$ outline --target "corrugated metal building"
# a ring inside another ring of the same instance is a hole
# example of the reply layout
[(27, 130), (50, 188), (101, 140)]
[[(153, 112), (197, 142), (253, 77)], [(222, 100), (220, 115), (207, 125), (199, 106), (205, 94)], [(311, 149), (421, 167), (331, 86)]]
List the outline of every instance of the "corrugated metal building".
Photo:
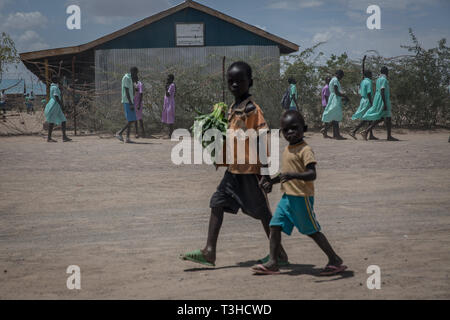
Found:
[(244, 59), (255, 56), (272, 61), (278, 62), (280, 54), (289, 54), (298, 50), (298, 45), (276, 36), (265, 31), (193, 1), (186, 1), (176, 6), (135, 23), (125, 28), (91, 42), (78, 46), (21, 53), (20, 56), (25, 66), (44, 82), (48, 84), (51, 74), (60, 72), (69, 82), (73, 80), (78, 84), (96, 82), (100, 87), (102, 82), (110, 80), (106, 77), (108, 73), (122, 73), (129, 69), (132, 64), (145, 68), (149, 66), (165, 66), (173, 64), (182, 64), (189, 65), (196, 64), (207, 65), (206, 70), (212, 72), (221, 69), (221, 64), (216, 62), (223, 56), (231, 58), (238, 57)]

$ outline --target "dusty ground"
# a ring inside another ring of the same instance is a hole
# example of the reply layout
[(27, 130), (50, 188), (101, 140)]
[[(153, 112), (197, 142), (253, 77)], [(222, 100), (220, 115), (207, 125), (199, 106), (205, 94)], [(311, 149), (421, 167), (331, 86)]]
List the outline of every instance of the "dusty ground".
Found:
[[(326, 235), (349, 267), (349, 271), (340, 276), (321, 278), (314, 276), (327, 260), (311, 240), (297, 233), (282, 238), (292, 264), (282, 270), (282, 275), (269, 277), (251, 275), (249, 267), (268, 252), (268, 243), (259, 222), (240, 213), (236, 216), (226, 215), (219, 239), (217, 265), (214, 269), (179, 260), (178, 254), (204, 246), (209, 215), (209, 198), (223, 175), (223, 169), (216, 172), (212, 167), (204, 165), (175, 166), (170, 161), (171, 147), (176, 143), (169, 140), (140, 139), (138, 144), (122, 144), (114, 139), (102, 139), (96, 136), (74, 138), (74, 143), (61, 143), (49, 144), (39, 136), (0, 138), (0, 299), (108, 299), (112, 298), (187, 299), (450, 299), (450, 160), (449, 131), (433, 132), (395, 132), (400, 142), (331, 141), (322, 139), (319, 134), (309, 134), (307, 140), (314, 148), (318, 161), (318, 178), (316, 182), (316, 213)], [(81, 267), (81, 290), (68, 290), (66, 269), (70, 264)], [(368, 265), (378, 265), (381, 269), (381, 290), (369, 290), (366, 285)], [(275, 188), (269, 197), (273, 209), (281, 195), (279, 189)], [(384, 137), (384, 132), (379, 131), (377, 136)]]

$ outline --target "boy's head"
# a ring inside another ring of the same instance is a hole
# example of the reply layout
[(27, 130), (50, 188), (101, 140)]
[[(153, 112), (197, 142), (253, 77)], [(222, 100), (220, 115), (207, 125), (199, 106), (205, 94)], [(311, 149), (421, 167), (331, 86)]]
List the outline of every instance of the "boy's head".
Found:
[(291, 144), (297, 143), (303, 139), (304, 134), (307, 130), (307, 125), (306, 127), (305, 121), (302, 115), (298, 111), (294, 110), (288, 110), (282, 115), (281, 122), (281, 128), (283, 135), (287, 141)]
[(138, 68), (136, 67), (131, 67), (130, 70), (131, 77), (134, 82), (136, 82), (138, 79)]
[(340, 81), (344, 76), (344, 71), (342, 70), (337, 70), (336, 72), (336, 76)]
[(372, 79), (372, 71), (368, 70), (365, 70), (364, 73), (364, 77), (371, 79)]
[(288, 83), (291, 84), (296, 84), (297, 83), (295, 78), (291, 77), (289, 78), (288, 79)]
[(59, 77), (57, 75), (53, 75), (51, 79), (52, 83), (58, 84), (59, 82)]
[(172, 83), (174, 80), (174, 75), (173, 74), (169, 74), (167, 78), (167, 82), (170, 83)]
[(384, 75), (388, 76), (389, 71), (387, 67), (385, 66), (383, 66), (380, 71), (382, 75), (383, 73)]
[(249, 89), (253, 84), (252, 71), (251, 67), (247, 63), (242, 61), (238, 61), (230, 65), (227, 71), (227, 76), (228, 88), (235, 98), (239, 98), (248, 93)]

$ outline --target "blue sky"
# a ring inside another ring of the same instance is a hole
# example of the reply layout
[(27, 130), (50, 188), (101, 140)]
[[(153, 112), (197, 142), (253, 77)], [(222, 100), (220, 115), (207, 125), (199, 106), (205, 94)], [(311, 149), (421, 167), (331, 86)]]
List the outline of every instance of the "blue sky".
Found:
[[(375, 50), (388, 57), (407, 53), (399, 45), (409, 43), (408, 27), (412, 28), (425, 48), (435, 46), (437, 41), (442, 38), (450, 39), (450, 0), (444, 0), (318, 0), (198, 0), (198, 2), (253, 25), (298, 44), (302, 48), (307, 48), (320, 41), (327, 41), (319, 48), (327, 55), (346, 52), (353, 58), (359, 58), (368, 50)], [(91, 41), (129, 25), (137, 21), (178, 4), (181, 0), (37, 0), (0, 0), (0, 30), (9, 33), (15, 42), (19, 52), (23, 52), (82, 44)], [(67, 30), (66, 25), (66, 7), (71, 4), (78, 4), (81, 9), (81, 30)], [(365, 11), (370, 4), (377, 4), (381, 10), (381, 30), (369, 30), (366, 26), (366, 19), (370, 16)], [(25, 73), (24, 67), (11, 68), (4, 78), (16, 77)]]

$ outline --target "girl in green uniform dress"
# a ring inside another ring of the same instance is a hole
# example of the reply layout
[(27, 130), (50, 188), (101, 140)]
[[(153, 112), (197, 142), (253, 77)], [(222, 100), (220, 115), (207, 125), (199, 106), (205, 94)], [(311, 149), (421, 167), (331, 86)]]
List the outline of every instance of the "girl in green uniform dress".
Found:
[[(372, 72), (369, 70), (365, 70), (365, 64), (366, 56), (363, 56), (362, 69), (363, 79), (361, 83), (359, 92), (361, 96), (360, 104), (356, 112), (353, 114), (352, 119), (353, 120), (361, 119), (362, 117), (372, 105), (373, 92), (372, 91)], [(365, 120), (363, 120), (351, 131), (350, 136), (356, 140), (356, 131), (369, 122)], [(369, 140), (379, 140), (373, 134), (373, 130), (370, 130)]]
[(333, 126), (333, 138), (337, 140), (343, 140), (347, 139), (340, 135), (339, 128), (339, 122), (343, 120), (342, 107), (342, 99), (349, 101), (348, 100), (348, 96), (341, 94), (341, 86), (339, 81), (344, 77), (344, 73), (342, 70), (338, 70), (335, 77), (332, 78), (329, 84), (330, 96), (329, 96), (327, 105), (323, 113), (322, 118), (322, 122), (324, 122), (326, 127), (328, 126), (327, 124), (331, 122)]
[(364, 139), (367, 140), (367, 136), (369, 131), (373, 129), (377, 124), (384, 120), (387, 132), (387, 141), (399, 141), (391, 135), (392, 122), (391, 121), (391, 113), (390, 92), (388, 79), (388, 74), (389, 72), (387, 67), (383, 66), (380, 71), (381, 73), (380, 77), (376, 80), (376, 91), (372, 105), (363, 116), (362, 120), (374, 121), (366, 130), (361, 133)]
[(63, 113), (62, 108), (63, 104), (61, 94), (58, 83), (59, 83), (59, 79), (57, 76), (53, 76), (50, 88), (50, 99), (45, 108), (44, 114), (48, 123), (48, 137), (47, 142), (58, 142), (52, 138), (52, 132), (55, 125), (61, 125), (63, 136), (63, 142), (67, 142), (73, 139), (68, 138), (66, 134), (66, 118)]

